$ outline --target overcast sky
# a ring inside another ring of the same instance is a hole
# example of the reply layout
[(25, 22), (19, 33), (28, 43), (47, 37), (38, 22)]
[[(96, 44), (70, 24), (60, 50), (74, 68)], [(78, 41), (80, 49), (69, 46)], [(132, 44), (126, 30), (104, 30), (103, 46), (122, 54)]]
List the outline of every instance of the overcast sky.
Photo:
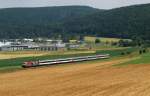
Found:
[(16, 7), (36, 7), (51, 6), (57, 6), (72, 5), (86, 5), (91, 6), (97, 8), (104, 9), (108, 9), (124, 6), (132, 5), (137, 4), (141, 4), (150, 3), (150, 0), (0, 0), (0, 8)]

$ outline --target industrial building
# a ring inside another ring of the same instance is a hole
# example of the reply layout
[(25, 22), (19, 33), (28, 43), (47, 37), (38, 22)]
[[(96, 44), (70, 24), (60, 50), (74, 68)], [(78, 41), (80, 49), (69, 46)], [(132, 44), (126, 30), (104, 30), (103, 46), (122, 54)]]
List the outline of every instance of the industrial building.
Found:
[(3, 42), (0, 42), (0, 51), (16, 51), (31, 50), (46, 51), (55, 51), (65, 49), (66, 45), (66, 44), (61, 41), (63, 40), (51, 40), (44, 42), (34, 42), (31, 40), (26, 40), (26, 42), (17, 42), (19, 41), (15, 42), (5, 42), (7, 41)]

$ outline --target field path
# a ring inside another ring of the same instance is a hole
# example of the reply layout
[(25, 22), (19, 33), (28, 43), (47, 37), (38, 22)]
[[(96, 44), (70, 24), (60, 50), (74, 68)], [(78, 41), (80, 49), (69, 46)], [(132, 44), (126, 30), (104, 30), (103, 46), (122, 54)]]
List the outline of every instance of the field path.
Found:
[(55, 66), (42, 68), (30, 69), (25, 70), (11, 73), (1, 74), (0, 75), (0, 96), (150, 96), (150, 65), (136, 65), (121, 67), (115, 67), (110, 65), (115, 64), (123, 62), (130, 60), (131, 59), (120, 59), (122, 60), (117, 60), (98, 63), (92, 64), (75, 64), (60, 66)]

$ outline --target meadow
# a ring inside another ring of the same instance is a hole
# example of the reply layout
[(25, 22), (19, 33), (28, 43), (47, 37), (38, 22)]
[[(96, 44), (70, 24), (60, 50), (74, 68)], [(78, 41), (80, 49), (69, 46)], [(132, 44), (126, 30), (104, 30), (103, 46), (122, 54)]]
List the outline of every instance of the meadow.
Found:
[[(18, 69), (22, 69), (21, 66), (24, 63), (22, 62), (31, 61), (43, 60), (52, 59), (64, 58), (71, 57), (84, 56), (98, 54), (110, 54), (111, 58), (116, 57), (124, 56), (120, 54), (123, 52), (129, 52), (131, 53), (135, 51), (135, 48), (122, 48), (124, 49), (108, 50), (96, 50), (92, 51), (94, 50), (88, 51), (78, 51), (72, 50), (74, 51), (61, 52), (63, 53), (59, 52), (53, 52), (48, 54), (48, 52), (46, 55), (38, 56), (21, 57), (17, 58), (3, 59), (0, 60), (0, 71), (5, 71), (9, 70), (9, 71)], [(16, 54), (19, 52), (16, 52), (12, 54)], [(20, 52), (19, 53), (20, 55)]]
[(149, 52), (138, 56), (137, 57), (135, 60), (133, 60), (123, 63), (116, 65), (114, 66), (124, 66), (131, 65), (144, 64), (150, 64), (150, 53)]

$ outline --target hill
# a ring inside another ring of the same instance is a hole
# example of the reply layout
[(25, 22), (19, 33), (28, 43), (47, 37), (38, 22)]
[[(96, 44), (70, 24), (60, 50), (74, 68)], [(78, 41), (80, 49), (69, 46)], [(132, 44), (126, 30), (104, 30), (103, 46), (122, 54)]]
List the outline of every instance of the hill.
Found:
[(85, 6), (61, 6), (59, 7), (48, 7), (30, 8), (13, 8), (1, 9), (0, 12), (0, 38), (13, 38), (30, 37), (34, 37), (41, 36), (46, 37), (53, 36), (53, 33), (60, 32), (61, 32), (61, 26), (58, 26), (61, 22), (78, 17), (80, 17), (97, 12), (100, 10), (91, 7)]
[[(64, 27), (65, 26), (67, 31), (69, 32), (76, 33), (81, 33), (84, 35), (96, 35), (104, 37), (130, 38), (136, 37), (140, 37), (144, 39), (149, 39), (150, 37), (150, 27), (149, 29), (150, 23), (150, 4), (145, 4), (143, 5), (138, 5), (125, 7), (113, 9), (101, 12), (93, 13), (95, 14), (90, 15), (80, 18), (77, 19), (73, 19), (64, 23)], [(66, 27), (69, 26), (69, 28)]]
[(20, 38), (24, 37), (28, 38), (33, 37), (50, 37), (57, 38), (59, 34), (60, 35), (61, 35), (63, 39), (74, 38), (79, 38), (84, 36), (87, 35), (103, 37), (128, 38), (137, 38), (137, 37), (145, 39), (149, 39), (150, 37), (150, 27), (149, 29), (150, 24), (149, 19), (150, 21), (150, 4), (144, 4), (140, 5), (137, 5), (118, 8), (114, 9), (106, 10), (101, 10), (85, 6), (66, 6), (56, 7), (34, 8), (17, 8), (1, 9), (0, 12), (0, 38)]

